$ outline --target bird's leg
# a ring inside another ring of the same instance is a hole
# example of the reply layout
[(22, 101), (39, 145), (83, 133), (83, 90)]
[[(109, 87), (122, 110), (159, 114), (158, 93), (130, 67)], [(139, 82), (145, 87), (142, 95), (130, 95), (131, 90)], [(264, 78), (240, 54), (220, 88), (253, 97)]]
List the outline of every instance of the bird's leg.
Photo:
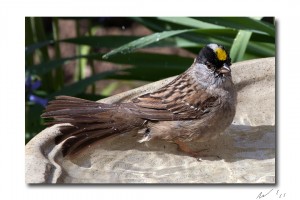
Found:
[(178, 145), (178, 149), (192, 157), (198, 158), (197, 159), (198, 161), (201, 160), (201, 157), (214, 157), (221, 158), (218, 156), (213, 156), (206, 153), (205, 152), (209, 149), (203, 149), (196, 151), (192, 150), (187, 144), (181, 141), (177, 140), (173, 141)]
[(138, 132), (141, 133), (143, 133), (143, 137), (142, 139), (138, 141), (140, 143), (149, 141), (151, 138), (150, 131), (150, 127), (149, 129), (148, 124), (147, 122), (149, 121), (146, 121), (142, 124), (146, 127)]
[(187, 154), (193, 157), (198, 157), (203, 155), (203, 152), (209, 150), (207, 149), (203, 149), (199, 151), (195, 151), (190, 148), (187, 144), (181, 141), (177, 140), (173, 141), (178, 145), (178, 149)]

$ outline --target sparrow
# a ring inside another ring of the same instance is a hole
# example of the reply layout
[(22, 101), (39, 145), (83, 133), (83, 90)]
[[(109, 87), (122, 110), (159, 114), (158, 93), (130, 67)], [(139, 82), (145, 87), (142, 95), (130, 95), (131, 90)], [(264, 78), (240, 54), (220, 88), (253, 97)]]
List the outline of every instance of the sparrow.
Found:
[(153, 92), (144, 94), (132, 99), (128, 102), (112, 104), (101, 103), (68, 96), (59, 96), (54, 100), (49, 103), (41, 117), (48, 120), (47, 125), (62, 124), (68, 123), (71, 124), (60, 127), (61, 134), (55, 138), (55, 144), (62, 144), (62, 152), (63, 156), (73, 155), (96, 141), (115, 136), (132, 131), (136, 131), (141, 137), (140, 142), (145, 142), (155, 139), (159, 139), (176, 143), (181, 150), (192, 156), (196, 154), (186, 144), (191, 141), (198, 141), (205, 142), (218, 136), (232, 123), (236, 110), (237, 94), (231, 76), (231, 60), (229, 55), (222, 45), (215, 44), (208, 44), (202, 48), (192, 65), (184, 72), (168, 84)]

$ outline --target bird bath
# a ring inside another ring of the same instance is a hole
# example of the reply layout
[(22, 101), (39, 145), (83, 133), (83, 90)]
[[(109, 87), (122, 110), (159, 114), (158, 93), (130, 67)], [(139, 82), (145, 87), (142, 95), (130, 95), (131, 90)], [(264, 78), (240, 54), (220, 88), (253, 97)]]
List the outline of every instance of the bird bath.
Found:
[[(232, 65), (232, 75), (238, 91), (238, 99), (237, 112), (233, 123), (221, 136), (214, 140), (204, 143), (195, 142), (188, 144), (196, 150), (207, 149), (209, 154), (215, 156), (203, 158), (199, 161), (177, 150), (177, 145), (163, 141), (152, 141), (146, 144), (137, 142), (136, 133), (127, 133), (95, 143), (75, 156), (63, 158), (59, 146), (54, 145), (54, 138), (60, 134), (58, 125), (47, 128), (31, 140), (25, 147), (26, 169), (26, 183), (210, 183), (254, 183), (275, 184), (275, 159), (276, 145), (275, 140), (276, 136), (275, 117), (275, 58), (264, 58), (236, 63)], [(110, 103), (123, 102), (142, 94), (150, 92), (168, 83), (176, 77), (172, 77), (101, 100), (101, 102)]]

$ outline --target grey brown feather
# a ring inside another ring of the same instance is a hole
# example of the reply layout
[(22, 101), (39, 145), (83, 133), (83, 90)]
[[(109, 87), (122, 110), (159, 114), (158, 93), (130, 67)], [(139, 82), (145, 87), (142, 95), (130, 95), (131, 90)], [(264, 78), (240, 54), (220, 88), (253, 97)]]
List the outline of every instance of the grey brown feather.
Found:
[(46, 110), (42, 117), (53, 119), (48, 125), (64, 123), (70, 123), (74, 126), (64, 126), (61, 130), (62, 134), (56, 138), (56, 143), (63, 143), (63, 156), (75, 153), (94, 142), (101, 139), (134, 130), (147, 130), (142, 141), (146, 141), (155, 138), (171, 141), (177, 140), (184, 141), (196, 140), (206, 141), (218, 135), (228, 127), (231, 123), (235, 114), (236, 102), (236, 92), (229, 72), (225, 75), (217, 74), (216, 70), (212, 69), (195, 59), (195, 61), (189, 69), (170, 83), (156, 91), (151, 93), (145, 94), (133, 99), (129, 103), (111, 104), (107, 104), (95, 102), (67, 96), (59, 96), (47, 106)]

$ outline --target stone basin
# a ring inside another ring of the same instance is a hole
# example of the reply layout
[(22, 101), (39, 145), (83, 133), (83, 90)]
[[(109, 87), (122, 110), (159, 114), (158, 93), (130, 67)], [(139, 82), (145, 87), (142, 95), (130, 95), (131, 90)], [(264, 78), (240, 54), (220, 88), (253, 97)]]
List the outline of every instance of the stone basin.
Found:
[[(163, 141), (153, 141), (146, 143), (139, 144), (134, 133), (127, 133), (95, 143), (76, 156), (63, 158), (59, 146), (54, 145), (54, 138), (60, 134), (58, 125), (47, 128), (41, 132), (28, 143), (25, 148), (26, 170), (25, 182), (29, 184), (44, 183), (174, 183), (206, 183), (210, 184), (217, 183), (238, 183), (275, 184), (275, 159), (276, 145), (275, 140), (276, 136), (275, 115), (275, 58), (268, 58), (251, 60), (232, 64), (232, 75), (238, 91), (238, 102), (236, 116), (231, 126), (225, 131), (223, 135), (214, 140), (204, 143), (195, 142), (188, 144), (196, 150), (207, 149), (210, 155), (217, 155), (198, 160), (177, 150), (177, 145)], [(176, 77), (171, 77), (99, 101), (107, 103), (125, 102), (139, 95), (153, 91), (172, 81)]]

